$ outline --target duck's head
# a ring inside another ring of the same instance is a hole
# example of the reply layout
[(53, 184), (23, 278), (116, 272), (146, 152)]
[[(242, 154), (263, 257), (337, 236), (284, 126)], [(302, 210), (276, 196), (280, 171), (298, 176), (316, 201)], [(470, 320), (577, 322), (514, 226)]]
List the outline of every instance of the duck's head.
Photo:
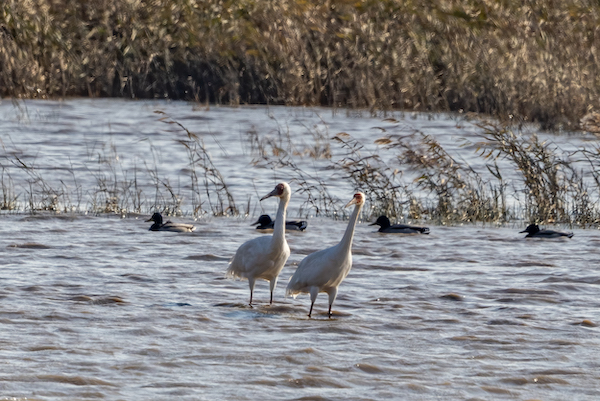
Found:
[(255, 222), (250, 225), (257, 225), (257, 224), (261, 226), (267, 226), (272, 223), (272, 220), (269, 215), (261, 215), (256, 222)]
[(162, 224), (163, 219), (161, 214), (157, 212), (155, 212), (146, 222), (154, 221), (156, 223), (160, 225), (161, 224)]
[(540, 231), (539, 226), (536, 224), (531, 224), (527, 226), (526, 229), (518, 233), (527, 233), (534, 234)]
[(377, 225), (381, 227), (389, 227), (391, 224), (390, 220), (386, 217), (388, 216), (381, 215), (383, 216), (379, 216), (375, 222), (370, 224), (371, 225)]

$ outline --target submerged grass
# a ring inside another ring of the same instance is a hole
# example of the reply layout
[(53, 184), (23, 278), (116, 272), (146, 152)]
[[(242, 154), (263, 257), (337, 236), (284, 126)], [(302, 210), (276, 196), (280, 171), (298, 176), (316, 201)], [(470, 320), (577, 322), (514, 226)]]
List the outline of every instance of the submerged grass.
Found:
[[(355, 189), (364, 191), (368, 199), (364, 218), (373, 219), (380, 215), (403, 221), (426, 221), (432, 224), (452, 224), (481, 222), (499, 224), (523, 220), (533, 223), (551, 223), (584, 226), (600, 225), (600, 148), (596, 145), (590, 148), (567, 152), (549, 140), (543, 141), (525, 125), (509, 124), (478, 118), (469, 122), (477, 129), (478, 142), (462, 144), (473, 149), (478, 170), (446, 149), (432, 136), (408, 127), (404, 133), (373, 138), (373, 143), (365, 144), (343, 131), (332, 136), (325, 128), (304, 127), (314, 142), (310, 145), (298, 142), (287, 125), (263, 134), (251, 127), (243, 137), (247, 144), (245, 151), (253, 160), (249, 168), (273, 170), (273, 175), (291, 181), (305, 202), (299, 208), (298, 215), (345, 218), (347, 212), (328, 183), (350, 182)], [(153, 150), (153, 161), (124, 166), (114, 143), (88, 150), (88, 162), (83, 169), (77, 166), (62, 167), (61, 179), (54, 178), (36, 164), (37, 156), (3, 146), (4, 153), (0, 158), (0, 209), (11, 212), (69, 212), (125, 214), (142, 214), (159, 211), (168, 215), (219, 216), (246, 214), (253, 208), (248, 197), (245, 211), (240, 211), (225, 177), (210, 156), (202, 137), (162, 112), (158, 112), (162, 121), (177, 128), (173, 146), (184, 147), (188, 159), (176, 177), (165, 177)], [(83, 188), (80, 182), (94, 182), (93, 188)], [(81, 173), (92, 175), (93, 180), (80, 178)], [(511, 172), (511, 180), (503, 177), (508, 168)]]
[(400, 184), (398, 178), (399, 170), (390, 169), (376, 153), (364, 154), (364, 145), (346, 133), (340, 133), (332, 138), (338, 142), (346, 154), (343, 158), (334, 164), (346, 173), (346, 179), (350, 179), (356, 188), (361, 188), (371, 205), (370, 213), (375, 215), (398, 216), (403, 216), (403, 204), (401, 200), (402, 192), (408, 192), (405, 187)]
[[(45, 177), (41, 172), (47, 168), (37, 168), (35, 156), (24, 157), (19, 149), (7, 149), (3, 143), (3, 153), (0, 157), (0, 210), (31, 213), (46, 212), (65, 212), (126, 215), (131, 214), (145, 214), (159, 211), (167, 215), (179, 215), (190, 213), (195, 217), (210, 214), (216, 216), (235, 215), (239, 213), (232, 195), (222, 175), (212, 161), (201, 137), (191, 132), (180, 123), (165, 116), (160, 119), (166, 123), (177, 125), (186, 134), (186, 139), (177, 139), (174, 143), (185, 148), (188, 156), (188, 170), (190, 175), (190, 195), (192, 210), (183, 211), (187, 192), (180, 185), (174, 186), (168, 177), (161, 176), (156, 156), (152, 150), (153, 164), (143, 161), (144, 168), (138, 168), (137, 162), (132, 169), (124, 166), (116, 146), (111, 143), (98, 147), (88, 148), (88, 160), (84, 165), (84, 173), (92, 177), (93, 187), (84, 189), (79, 183), (73, 164), (67, 170), (72, 179), (69, 183), (51, 176)], [(21, 181), (16, 183), (12, 176), (19, 172)]]
[[(525, 124), (506, 124), (477, 117), (470, 122), (478, 128), (479, 144), (463, 143), (475, 148), (474, 152), (484, 164), (484, 171), (478, 171), (463, 160), (458, 160), (430, 135), (417, 131), (402, 135), (390, 135), (378, 138), (373, 143), (397, 155), (390, 160), (383, 160), (378, 151), (367, 151), (365, 145), (346, 133), (338, 133), (331, 138), (332, 145), (337, 145), (342, 154), (340, 160), (331, 160), (315, 174), (307, 173), (292, 159), (293, 146), (283, 147), (281, 142), (274, 146), (274, 140), (267, 135), (262, 137), (254, 130), (251, 135), (257, 162), (282, 174), (293, 176), (301, 188), (298, 192), (308, 195), (313, 213), (334, 216), (342, 212), (339, 201), (330, 195), (323, 176), (330, 171), (353, 183), (354, 188), (365, 191), (368, 198), (367, 218), (371, 219), (383, 214), (395, 219), (407, 221), (426, 220), (436, 224), (449, 224), (481, 222), (501, 224), (517, 220), (524, 220), (533, 223), (552, 223), (587, 226), (600, 224), (600, 175), (597, 171), (600, 166), (600, 147), (592, 150), (581, 149), (576, 152), (566, 152), (550, 141), (541, 141), (536, 134), (528, 132)], [(518, 179), (506, 180), (499, 165), (502, 160), (520, 174)], [(582, 168), (581, 160), (587, 161), (592, 170)]]
[[(496, 165), (494, 176), (498, 179), (497, 183), (489, 182), (465, 162), (460, 162), (456, 160), (442, 147), (436, 139), (421, 132), (413, 132), (412, 134), (395, 138), (386, 138), (385, 142), (387, 147), (400, 152), (397, 158), (398, 164), (407, 166), (416, 172), (415, 185), (430, 196), (429, 200), (430, 206), (426, 207), (420, 206), (419, 215), (428, 215), (430, 219), (441, 224), (450, 224), (454, 222), (471, 222), (478, 221), (503, 223), (510, 219), (509, 213), (506, 206), (505, 186)], [(488, 166), (488, 170), (492, 171), (492, 167)]]
[[(198, 215), (200, 211), (203, 211), (203, 203), (201, 200), (201, 186), (207, 199), (208, 207), (212, 214), (217, 216), (232, 215), (238, 215), (238, 210), (233, 197), (223, 176), (213, 162), (207, 150), (201, 137), (191, 132), (184, 126), (180, 123), (171, 119), (166, 119), (165, 122), (179, 126), (187, 135), (187, 139), (177, 141), (185, 147), (189, 160), (189, 165), (192, 193), (192, 200), (194, 208), (194, 215)], [(197, 171), (198, 167), (202, 172), (202, 185), (200, 185)]]
[(574, 128), (588, 111), (600, 109), (600, 37), (595, 33), (600, 23), (600, 4), (595, 1), (567, 0), (541, 0), (522, 2), (488, 0), (458, 1), (454, 0), (412, 1), (382, 0), (277, 1), (229, 0), (188, 1), (184, 0), (127, 1), (97, 0), (4, 0), (0, 7), (0, 95), (13, 97), (108, 96), (143, 98), (168, 98), (232, 104), (249, 103), (326, 106), (378, 110), (402, 109), (435, 111), (460, 110), (487, 113), (503, 120), (515, 115), (523, 120), (541, 122), (545, 128)]

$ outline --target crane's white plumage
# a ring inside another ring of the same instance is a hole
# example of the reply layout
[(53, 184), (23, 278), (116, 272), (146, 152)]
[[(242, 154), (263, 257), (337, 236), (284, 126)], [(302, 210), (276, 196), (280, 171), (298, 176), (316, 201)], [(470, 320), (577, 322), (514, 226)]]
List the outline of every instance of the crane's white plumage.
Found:
[(311, 299), (311, 306), (308, 316), (311, 316), (314, 303), (319, 292), (326, 292), (329, 296), (329, 317), (331, 317), (331, 307), (336, 297), (339, 285), (348, 274), (352, 266), (352, 258), (351, 247), (355, 226), (362, 207), (365, 201), (365, 196), (361, 193), (356, 193), (353, 198), (346, 206), (356, 205), (352, 214), (342, 240), (336, 245), (326, 249), (312, 253), (302, 260), (287, 286), (286, 295), (296, 296), (301, 293), (310, 293)]
[(263, 279), (269, 281), (271, 294), (270, 301), (271, 304), (278, 277), (290, 254), (290, 250), (285, 237), (285, 226), (286, 210), (291, 194), (291, 189), (287, 183), (279, 183), (274, 190), (265, 196), (261, 200), (274, 196), (280, 198), (273, 234), (255, 238), (244, 243), (239, 247), (231, 261), (226, 276), (231, 277), (244, 278), (248, 280), (250, 291), (250, 304), (252, 306), (253, 292), (256, 279)]

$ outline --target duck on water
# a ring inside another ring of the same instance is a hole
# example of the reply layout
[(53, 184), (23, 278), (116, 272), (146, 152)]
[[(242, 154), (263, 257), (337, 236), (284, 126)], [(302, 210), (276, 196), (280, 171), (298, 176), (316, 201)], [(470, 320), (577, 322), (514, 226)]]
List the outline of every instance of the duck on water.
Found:
[(525, 230), (519, 232), (528, 234), (524, 238), (532, 238), (530, 237), (539, 238), (558, 238), (563, 237), (572, 238), (574, 234), (572, 233), (561, 232), (547, 229), (541, 230), (537, 224), (530, 224)]
[[(255, 228), (258, 230), (270, 230), (274, 229), (274, 222), (269, 215), (261, 215), (256, 222), (252, 223), (252, 225), (259, 225)], [(285, 227), (286, 231), (292, 230), (297, 231), (304, 231), (307, 226), (307, 221), (301, 220), (298, 221), (294, 220), (286, 220)]]
[(429, 234), (430, 231), (428, 227), (421, 227), (413, 226), (409, 225), (399, 224), (392, 225), (388, 217), (382, 215), (375, 222), (369, 225), (376, 225), (380, 226), (378, 232), (385, 233), (411, 234)]
[(182, 232), (191, 232), (195, 230), (195, 226), (189, 224), (177, 223), (173, 223), (170, 221), (163, 223), (163, 216), (157, 212), (152, 215), (153, 216), (149, 219), (145, 221), (148, 222), (152, 221), (155, 223), (148, 229), (151, 231), (159, 231)]

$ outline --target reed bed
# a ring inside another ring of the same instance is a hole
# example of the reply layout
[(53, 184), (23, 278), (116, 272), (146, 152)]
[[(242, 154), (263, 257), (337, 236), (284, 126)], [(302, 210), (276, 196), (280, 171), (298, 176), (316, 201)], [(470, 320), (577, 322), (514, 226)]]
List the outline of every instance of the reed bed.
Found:
[(470, 111), (489, 114), (503, 121), (513, 116), (528, 122), (540, 122), (544, 128), (569, 129), (577, 127), (582, 116), (600, 107), (599, 35), (595, 34), (600, 23), (600, 3), (593, 1), (571, 0), (543, 0), (520, 2), (481, 0), (462, 2), (454, 0), (410, 1), (386, 0), (271, 1), (105, 0), (4, 0), (0, 6), (0, 96), (28, 98), (74, 96), (184, 99), (229, 104), (251, 103), (366, 108), (371, 110)]
[[(600, 222), (600, 147), (566, 152), (551, 141), (541, 141), (528, 124), (508, 124), (471, 115), (471, 122), (478, 130), (479, 140), (475, 153), (484, 163), (485, 171), (477, 171), (464, 160), (458, 159), (450, 153), (432, 136), (419, 131), (412, 131), (402, 135), (384, 136), (374, 140), (375, 144), (396, 155), (389, 160), (383, 160), (377, 151), (367, 151), (364, 145), (346, 133), (338, 133), (330, 138), (332, 147), (344, 155), (339, 159), (330, 159), (328, 165), (317, 174), (306, 172), (291, 157), (291, 144), (287, 150), (272, 146), (274, 140), (266, 135), (262, 138), (254, 131), (253, 143), (272, 144), (270, 149), (266, 146), (258, 146), (253, 149), (263, 165), (294, 177), (302, 188), (299, 192), (308, 193), (313, 213), (332, 216), (341, 213), (339, 201), (330, 196), (322, 174), (332, 171), (367, 193), (369, 206), (365, 210), (367, 218), (371, 219), (383, 214), (401, 221), (428, 221), (434, 224), (484, 223), (503, 224), (511, 222), (597, 226)], [(509, 180), (503, 177), (503, 171), (499, 166), (500, 161), (509, 163), (508, 169), (518, 172), (518, 178)], [(327, 203), (328, 207), (318, 207), (319, 202)]]

